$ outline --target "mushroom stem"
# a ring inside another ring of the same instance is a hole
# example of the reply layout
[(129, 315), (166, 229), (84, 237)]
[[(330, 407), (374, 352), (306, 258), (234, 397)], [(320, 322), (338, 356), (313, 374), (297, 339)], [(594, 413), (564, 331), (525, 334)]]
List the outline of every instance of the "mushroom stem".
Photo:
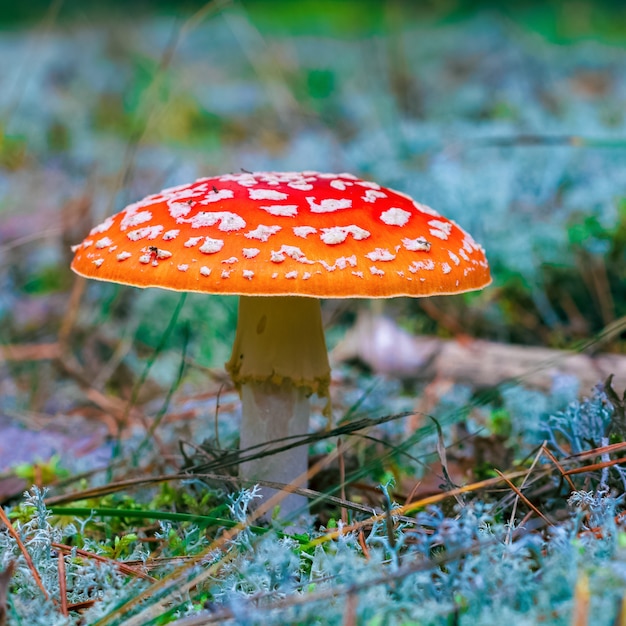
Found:
[[(297, 387), (285, 380), (281, 386), (267, 381), (262, 383), (252, 382), (243, 384), (240, 391), (242, 400), (242, 420), (240, 440), (240, 446), (242, 450), (256, 445), (290, 436), (306, 434), (308, 430), (310, 409), (309, 396), (302, 387)], [(308, 470), (308, 455), (306, 446), (298, 446), (273, 454), (242, 463), (239, 474), (241, 479), (254, 481), (260, 479), (288, 484)], [(289, 494), (281, 502), (281, 517), (287, 518), (299, 511), (306, 511), (307, 500), (304, 496)], [(267, 487), (261, 487), (260, 491), (263, 501), (272, 497), (277, 491)], [(260, 452), (271, 449), (271, 445), (252, 452)], [(307, 487), (306, 479), (299, 486)], [(279, 448), (287, 442), (276, 443)]]
[[(241, 396), (242, 404), (241, 449), (256, 446), (287, 436), (302, 435), (308, 432), (309, 410), (309, 397), (314, 393), (327, 398), (330, 379), (330, 369), (321, 318), (320, 301), (314, 298), (288, 296), (254, 297), (242, 296), (239, 303), (239, 317), (232, 355), (226, 366)], [(282, 452), (243, 463), (240, 468), (240, 476), (247, 480), (264, 479), (270, 481), (289, 483), (307, 470), (307, 450), (301, 445)], [(290, 495), (284, 498), (281, 505), (282, 517), (286, 516), (307, 504), (302, 496)], [(267, 498), (275, 492), (264, 488), (262, 497)]]

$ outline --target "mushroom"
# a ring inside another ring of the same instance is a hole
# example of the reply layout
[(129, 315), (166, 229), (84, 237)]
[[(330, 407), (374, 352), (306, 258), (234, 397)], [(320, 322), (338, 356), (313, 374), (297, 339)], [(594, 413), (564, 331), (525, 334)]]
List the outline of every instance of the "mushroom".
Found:
[[(320, 298), (423, 296), (453, 294), (482, 288), (492, 281), (483, 249), (459, 226), (406, 195), (347, 174), (309, 172), (259, 172), (221, 175), (164, 190), (129, 206), (92, 229), (88, 237), (74, 248), (73, 270), (82, 276), (141, 287), (159, 287), (171, 290), (240, 295), (239, 315), (232, 355), (226, 366), (242, 400), (241, 449), (284, 437), (308, 432), (310, 395), (329, 398), (330, 370), (321, 319)], [(297, 447), (266, 457), (240, 464), (240, 477), (287, 483), (307, 471), (307, 451)], [(302, 496), (291, 494), (282, 501), (283, 517), (307, 504)], [(273, 492), (265, 489), (266, 498)]]

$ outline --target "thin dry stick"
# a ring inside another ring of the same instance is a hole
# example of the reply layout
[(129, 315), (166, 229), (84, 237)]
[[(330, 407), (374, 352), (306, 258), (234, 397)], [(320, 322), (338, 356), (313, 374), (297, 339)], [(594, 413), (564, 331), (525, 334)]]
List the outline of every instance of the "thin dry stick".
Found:
[[(513, 525), (517, 511), (517, 507), (519, 500), (517, 496), (514, 502), (509, 520), (509, 524), (505, 541), (506, 545), (510, 544), (512, 532)], [(506, 558), (506, 552), (503, 552), (502, 559)]]
[(507, 484), (526, 505), (531, 509), (545, 522), (550, 526), (553, 526), (552, 522), (550, 522), (540, 510), (533, 504), (528, 499), (512, 482), (502, 474), (499, 470), (495, 469), (496, 472)]
[(82, 277), (76, 277), (73, 284), (67, 304), (66, 310), (58, 334), (58, 341), (64, 351), (67, 347), (67, 343), (72, 330), (75, 324), (80, 308), (80, 302), (86, 286), (86, 279)]
[(156, 582), (156, 579), (124, 563), (93, 553), (64, 544), (53, 542), (51, 545), (62, 554), (69, 554), (73, 551), (80, 556), (103, 563), (111, 564), (118, 569), (122, 573), (134, 577), (142, 578), (151, 582)]
[[(182, 473), (180, 474), (170, 474), (151, 477), (130, 479), (123, 481), (109, 483), (105, 485), (67, 494), (63, 494), (45, 499), (46, 505), (50, 507), (73, 502), (79, 500), (98, 498), (130, 488), (170, 481), (187, 480), (194, 478), (238, 484), (242, 481), (238, 477), (213, 473)], [(344, 507), (369, 514), (372, 514), (372, 507), (348, 501), (307, 488), (298, 488), (291, 486), (293, 492), (311, 499), (320, 499)], [(245, 486), (252, 486), (257, 483), (277, 490), (283, 490), (288, 487), (283, 483), (256, 480), (254, 481), (244, 481)], [(411, 521), (409, 518), (402, 521)]]
[(626, 456), (621, 458), (612, 460), (604, 462), (594, 464), (582, 467), (574, 468), (565, 472), (568, 476), (602, 469), (626, 462)]
[(179, 474), (177, 475), (161, 475), (148, 478), (142, 477), (140, 478), (130, 479), (108, 484), (101, 487), (96, 487), (72, 493), (49, 497), (44, 500), (45, 504), (49, 507), (79, 500), (95, 498), (100, 497), (121, 491), (129, 487), (157, 484), (168, 481), (179, 480), (189, 480), (190, 474)]
[(52, 360), (57, 359), (61, 353), (61, 349), (59, 343), (42, 344), (0, 345), (0, 363), (6, 361), (29, 361)]
[(518, 526), (518, 529), (524, 526), (532, 516), (533, 515), (533, 511), (528, 511), (524, 517), (523, 517)]
[(93, 387), (100, 389), (106, 388), (106, 384), (114, 374), (117, 369), (131, 351), (133, 347), (133, 336), (136, 329), (137, 323), (131, 325), (126, 323), (121, 337), (114, 348), (110, 357), (105, 363), (101, 365), (98, 372), (93, 381)]
[(218, 419), (219, 415), (219, 411), (221, 407), (220, 402), (222, 392), (224, 388), (224, 383), (219, 387), (216, 398), (216, 402), (214, 416), (214, 429), (215, 445), (218, 450), (221, 448), (219, 436), (219, 421)]
[(43, 231), (36, 230), (36, 231), (10, 241), (0, 246), (0, 255), (6, 254), (13, 249), (34, 241), (56, 237), (64, 232), (62, 227), (53, 227)]
[(361, 548), (363, 552), (363, 554), (366, 560), (370, 560), (370, 555), (369, 550), (365, 541), (364, 532), (363, 534), (363, 529), (360, 529), (358, 535), (358, 541)]
[(559, 471), (561, 475), (568, 483), (572, 491), (575, 491), (575, 486), (571, 478), (567, 475), (565, 470), (544, 442), (543, 447), (543, 453), (552, 461)]
[(38, 572), (34, 564), (30, 555), (11, 522), (4, 511), (2, 507), (0, 507), (0, 520), (6, 525), (9, 532), (16, 542), (21, 551), (37, 585), (40, 589), (46, 600), (49, 600), (49, 596), (42, 582)]
[(405, 505), (409, 504), (410, 503), (417, 492), (423, 481), (422, 480), (418, 480), (412, 488), (408, 495), (405, 499)]
[[(446, 447), (442, 428), (438, 421), (431, 417), (431, 418), (435, 425), (437, 432), (437, 444), (436, 448), (439, 457), (444, 479), (447, 487), (455, 487), (456, 485), (452, 482), (448, 468)], [(460, 495), (456, 495), (455, 499), (461, 508), (466, 505)]]
[(568, 456), (564, 461), (578, 461), (596, 457), (608, 453), (612, 453), (626, 449), (626, 442), (621, 442), (599, 447)]
[[(519, 501), (519, 497), (516, 497), (511, 514), (507, 536), (505, 542), (507, 545), (510, 543), (513, 525), (515, 517), (517, 510), (517, 506)], [(524, 478), (520, 487), (521, 490), (526, 483), (527, 479), (530, 475), (539, 459), (542, 454), (542, 451), (546, 444), (546, 442), (544, 441), (528, 471), (528, 474)]]
[(66, 572), (64, 556), (63, 552), (59, 552), (57, 560), (58, 564), (59, 591), (60, 597), (60, 607), (61, 613), (65, 616), (69, 616), (67, 597)]

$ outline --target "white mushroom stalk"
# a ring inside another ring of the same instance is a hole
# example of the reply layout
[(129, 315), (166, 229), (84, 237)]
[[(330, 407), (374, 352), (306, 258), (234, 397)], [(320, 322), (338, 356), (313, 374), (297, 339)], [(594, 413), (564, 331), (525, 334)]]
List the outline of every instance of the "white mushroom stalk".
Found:
[[(330, 371), (321, 318), (320, 304), (318, 299), (290, 296), (258, 297), (240, 297), (238, 325), (231, 358), (226, 366), (242, 398), (242, 422), (240, 432), (240, 448), (243, 452), (253, 446), (256, 453), (287, 443), (281, 442), (261, 448), (257, 446), (288, 437), (307, 435), (309, 426), (310, 404), (309, 399), (313, 393), (328, 398)], [(288, 484), (305, 474), (308, 468), (308, 448), (302, 445), (240, 464), (240, 477), (245, 480), (278, 482)], [(281, 501), (281, 514), (286, 518), (306, 509), (307, 501), (303, 496), (289, 495)], [(266, 499), (276, 494), (272, 488), (262, 487), (262, 498)], [(306, 486), (306, 478), (299, 483)]]

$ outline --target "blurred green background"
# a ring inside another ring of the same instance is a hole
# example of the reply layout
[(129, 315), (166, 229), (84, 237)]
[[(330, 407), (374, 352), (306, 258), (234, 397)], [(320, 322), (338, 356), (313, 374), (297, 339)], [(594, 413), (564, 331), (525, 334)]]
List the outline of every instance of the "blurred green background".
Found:
[[(485, 247), (495, 282), (481, 292), (442, 298), (322, 302), (328, 343), (333, 348), (365, 313), (386, 315), (392, 329), (377, 358), (391, 363), (404, 345), (447, 345), (469, 354), (466, 379), (458, 380), (415, 348), (424, 365), (398, 377), (378, 372), (375, 362), (335, 362), (332, 392), (335, 424), (359, 429), (343, 435), (345, 468), (334, 465), (312, 479), (311, 487), (350, 499), (343, 511), (325, 503), (315, 511), (321, 528), (402, 502), (495, 476), (495, 470), (525, 470), (523, 487), (532, 509), (509, 487), (463, 493), (400, 523), (392, 514), (363, 534), (316, 546), (303, 537), (268, 534), (264, 544), (247, 528), (240, 543), (222, 534), (239, 517), (221, 480), (139, 487), (80, 502), (83, 507), (106, 507), (104, 517), (85, 521), (92, 508), (77, 509), (71, 526), (49, 517), (37, 492), (20, 511), (23, 533), (52, 598), (62, 595), (60, 563), (67, 563), (70, 602), (95, 601), (94, 611), (116, 613), (121, 602), (138, 597), (138, 588), (112, 566), (87, 568), (83, 556), (59, 561), (49, 542), (63, 539), (116, 559), (135, 558), (156, 576), (219, 539), (229, 552), (221, 572), (180, 600), (178, 584), (169, 617), (157, 592), (145, 604), (163, 624), (177, 612), (238, 610), (243, 623), (313, 623), (309, 619), (340, 623), (513, 624), (624, 623), (624, 469), (608, 453), (622, 454), (625, 432), (624, 375), (614, 381), (615, 389), (582, 387), (577, 375), (560, 371), (563, 354), (528, 351), (528, 346), (582, 351), (592, 377), (598, 376), (596, 353), (608, 352), (605, 362), (624, 369), (626, 302), (626, 6), (625, 2), (297, 1), (32, 1), (0, 2), (0, 502), (16, 502), (31, 484), (51, 485), (56, 493), (179, 471), (195, 459), (215, 459), (238, 444), (239, 399), (224, 373), (236, 322), (236, 298), (137, 289), (78, 279), (70, 270), (71, 248), (105, 217), (163, 188), (232, 170), (296, 170), (345, 171), (400, 190), (455, 220)], [(30, 570), (20, 565), (10, 607), (23, 623), (68, 623), (55, 603), (43, 601)], [(472, 354), (472, 337), (488, 340), (505, 355), (490, 364), (494, 380), (476, 382), (471, 375), (485, 364)], [(315, 461), (338, 449), (316, 404), (311, 429), (321, 436), (309, 450)], [(0, 565), (20, 556), (11, 536), (1, 531)], [(208, 514), (197, 532), (183, 516)], [(405, 412), (403, 419), (357, 422)], [(547, 443), (557, 462), (536, 452)], [(577, 472), (567, 484), (560, 463)], [(219, 568), (215, 550), (204, 554)]]
[[(107, 215), (161, 188), (230, 170), (310, 170), (347, 171), (408, 193), (460, 223), (485, 247), (495, 276), (493, 285), (482, 292), (447, 298), (391, 300), (383, 309), (408, 331), (448, 338), (466, 334), (506, 343), (576, 349), (626, 314), (626, 54), (626, 8), (620, 3), (373, 2), (283, 2), (57, 2), (2, 3), (0, 9), (0, 343), (6, 346), (50, 344), (62, 337), (86, 375), (103, 392), (127, 398), (150, 353), (161, 351), (151, 374), (156, 395), (176, 379), (181, 349), (198, 370), (188, 369), (189, 384), (202, 385), (201, 367), (222, 368), (233, 336), (236, 304), (233, 298), (189, 296), (163, 346), (163, 339), (179, 301), (179, 295), (159, 290), (144, 291), (91, 282), (79, 301), (75, 278), (69, 270), (70, 248)], [(82, 397), (72, 376), (47, 363), (10, 361), (2, 366), (0, 408), (55, 414), (73, 410)], [(329, 344), (334, 345), (367, 302), (324, 302)], [(596, 348), (622, 354), (626, 338), (618, 332)]]

